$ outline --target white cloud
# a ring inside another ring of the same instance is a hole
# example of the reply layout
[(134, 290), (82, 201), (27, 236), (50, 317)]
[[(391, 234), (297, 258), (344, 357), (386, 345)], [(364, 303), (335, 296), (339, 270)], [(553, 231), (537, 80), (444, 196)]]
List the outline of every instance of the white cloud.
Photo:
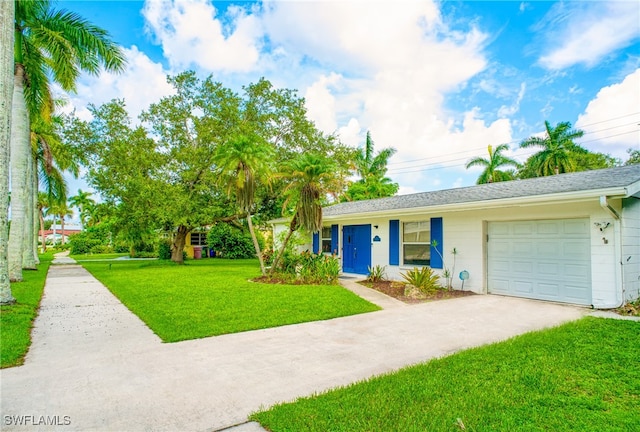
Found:
[(208, 0), (147, 0), (142, 11), (148, 30), (162, 46), (164, 55), (174, 69), (183, 70), (194, 66), (209, 71), (242, 72), (252, 70), (256, 65), (260, 52), (257, 42), (262, 34), (260, 19), (238, 6), (230, 5), (223, 16), (218, 17), (218, 11)]
[(511, 116), (518, 112), (520, 108), (520, 103), (522, 102), (526, 89), (526, 83), (522, 82), (520, 87), (520, 91), (519, 91), (516, 99), (512, 105), (508, 106), (504, 105), (499, 108), (498, 113), (498, 117), (506, 117)]
[(124, 98), (130, 116), (133, 120), (152, 103), (173, 92), (173, 87), (165, 81), (167, 73), (160, 64), (153, 62), (143, 53), (134, 46), (129, 49), (124, 49), (128, 64), (124, 73), (117, 75), (103, 71), (98, 77), (84, 75), (78, 84), (78, 93), (69, 97), (70, 103), (66, 111), (74, 109), (79, 117), (86, 120), (90, 119), (90, 113), (86, 107), (90, 103), (98, 106), (115, 98)]
[(307, 88), (305, 95), (305, 103), (309, 118), (315, 122), (316, 126), (322, 130), (331, 132), (336, 131), (337, 127), (336, 114), (336, 107), (335, 98), (331, 93), (328, 87), (333, 85), (340, 81), (342, 77), (332, 72), (329, 76), (322, 75), (317, 81)]
[(575, 126), (585, 131), (582, 141), (585, 147), (596, 151), (608, 153), (624, 160), (627, 155), (625, 151), (629, 148), (640, 149), (640, 95), (640, 68), (625, 77), (623, 81), (603, 88), (598, 93), (594, 99), (589, 102), (584, 113), (579, 116)]
[[(546, 68), (554, 70), (566, 68), (576, 64), (583, 64), (589, 67), (593, 66), (609, 54), (628, 45), (640, 36), (640, 27), (637, 22), (640, 14), (640, 3), (633, 1), (609, 1), (607, 2), (579, 2), (559, 3), (553, 6), (548, 15), (538, 29), (547, 32), (547, 45), (552, 48), (539, 58), (539, 63)], [(545, 28), (546, 24), (550, 24), (550, 28)]]

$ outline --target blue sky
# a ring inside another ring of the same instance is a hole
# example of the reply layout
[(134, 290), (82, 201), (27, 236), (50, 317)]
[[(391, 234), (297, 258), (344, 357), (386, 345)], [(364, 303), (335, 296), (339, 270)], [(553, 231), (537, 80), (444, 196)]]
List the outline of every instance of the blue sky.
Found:
[[(629, 148), (640, 149), (640, 4), (634, 1), (584, 2), (449, 1), (436, 2), (412, 0), (388, 1), (335, 0), (315, 1), (215, 2), (203, 0), (99, 1), (59, 1), (56, 7), (72, 10), (108, 30), (116, 42), (125, 48), (130, 68), (121, 76), (82, 77), (78, 94), (69, 96), (69, 108), (86, 117), (86, 104), (100, 104), (115, 98), (124, 98), (133, 117), (171, 90), (165, 81), (166, 75), (192, 69), (202, 76), (210, 75), (235, 90), (264, 76), (277, 86), (296, 89), (306, 100), (309, 116), (326, 133), (337, 133), (345, 144), (361, 146), (369, 129), (378, 149), (391, 146), (398, 149), (389, 166), (389, 176), (401, 185), (400, 194), (473, 185), (479, 172), (463, 168), (468, 159), (486, 155), (488, 145), (511, 144), (510, 156), (523, 161), (531, 153), (517, 149), (519, 141), (542, 131), (545, 119), (554, 124), (565, 120), (586, 131), (581, 143), (590, 150), (604, 152), (625, 160)], [(71, 191), (83, 186), (80, 182), (72, 182)]]

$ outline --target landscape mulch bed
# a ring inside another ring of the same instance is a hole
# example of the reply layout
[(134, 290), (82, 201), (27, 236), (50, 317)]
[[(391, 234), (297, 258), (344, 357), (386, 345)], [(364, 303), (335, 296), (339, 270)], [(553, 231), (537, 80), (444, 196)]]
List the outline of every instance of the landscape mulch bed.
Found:
[(375, 282), (359, 281), (360, 284), (378, 291), (395, 298), (405, 303), (412, 304), (467, 296), (474, 295), (474, 293), (470, 291), (454, 290), (438, 290), (423, 299), (408, 297), (404, 295), (405, 285), (404, 283), (395, 281), (383, 281)]

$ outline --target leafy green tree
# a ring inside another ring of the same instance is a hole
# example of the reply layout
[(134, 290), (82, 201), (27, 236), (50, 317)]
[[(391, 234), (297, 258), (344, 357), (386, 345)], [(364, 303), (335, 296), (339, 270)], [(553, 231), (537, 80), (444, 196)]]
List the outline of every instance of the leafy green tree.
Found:
[(354, 166), (356, 173), (361, 179), (356, 182), (352, 183), (342, 197), (342, 201), (354, 201), (392, 196), (398, 192), (399, 186), (386, 176), (388, 161), (397, 151), (393, 148), (387, 148), (380, 150), (376, 155), (374, 152), (374, 143), (368, 130), (366, 137), (364, 148), (359, 148), (355, 154), (354, 161)]
[(507, 144), (500, 144), (495, 149), (490, 145), (487, 146), (489, 157), (485, 158), (477, 157), (472, 159), (467, 162), (466, 169), (476, 166), (485, 168), (478, 178), (476, 183), (481, 184), (511, 180), (515, 178), (515, 170), (511, 170), (504, 171), (500, 168), (512, 166), (516, 170), (520, 164), (514, 159), (506, 157), (502, 153), (510, 148)]
[(574, 154), (576, 166), (575, 172), (600, 169), (610, 168), (621, 165), (623, 163), (618, 159), (607, 154), (596, 152), (587, 151), (585, 152), (578, 152)]
[(531, 168), (523, 171), (523, 175), (545, 176), (568, 172), (572, 172), (576, 171), (576, 155), (588, 152), (573, 141), (583, 136), (584, 132), (580, 130), (573, 130), (570, 122), (563, 122), (559, 123), (554, 127), (547, 121), (545, 121), (545, 137), (531, 137), (521, 142), (520, 147), (525, 149), (532, 148), (540, 148), (540, 151), (531, 156), (525, 164), (525, 165)]
[(272, 147), (255, 136), (239, 135), (228, 142), (218, 146), (215, 160), (222, 182), (226, 185), (228, 194), (235, 192), (237, 206), (242, 213), (246, 214), (246, 219), (257, 257), (258, 257), (262, 274), (266, 275), (261, 249), (252, 222), (252, 212), (254, 211), (256, 190), (260, 178), (268, 179), (271, 169), (270, 163), (274, 152)]
[(627, 151), (628, 155), (629, 153), (629, 157), (625, 163), (623, 164), (627, 165), (636, 164), (640, 164), (640, 149), (635, 149), (629, 148)]
[(25, 245), (24, 235), (28, 222), (24, 216), (36, 212), (32, 207), (36, 190), (29, 190), (33, 182), (28, 179), (31, 152), (29, 143), (30, 127), (29, 114), (33, 116), (43, 111), (54, 112), (50, 88), (50, 78), (66, 91), (75, 91), (75, 84), (82, 70), (96, 76), (103, 66), (107, 71), (122, 72), (125, 62), (121, 49), (111, 41), (107, 32), (93, 25), (76, 14), (62, 10), (54, 11), (49, 0), (17, 0), (15, 4), (15, 35), (14, 54), (15, 66), (12, 120), (11, 171), (13, 199), (12, 206), (12, 221), (9, 242), (9, 272), (12, 280), (22, 280), (21, 270)]
[[(199, 79), (194, 72), (186, 72), (167, 79), (175, 87), (175, 93), (153, 104), (141, 115), (142, 125), (133, 129), (123, 101), (113, 101), (100, 107), (91, 107), (93, 121), (70, 120), (65, 135), (67, 141), (75, 143), (84, 150), (84, 163), (88, 166), (88, 183), (116, 208), (118, 220), (134, 226), (168, 230), (172, 235), (172, 260), (181, 264), (186, 237), (192, 230), (219, 222), (236, 220), (250, 213), (260, 220), (265, 220), (265, 214), (273, 210), (287, 182), (281, 178), (275, 180), (271, 191), (264, 181), (249, 181), (248, 172), (258, 180), (265, 161), (272, 154), (274, 167), (303, 152), (322, 151), (336, 160), (345, 161), (348, 151), (331, 137), (326, 137), (307, 119), (303, 100), (290, 91), (275, 90), (266, 79), (245, 87), (242, 94), (237, 94), (211, 78)], [(243, 150), (235, 141), (244, 136), (259, 144), (259, 148), (251, 149), (252, 157), (240, 160)], [(346, 177), (347, 168), (335, 169), (336, 175)], [(250, 204), (253, 189), (255, 208)], [(235, 178), (237, 183), (231, 184), (229, 178)], [(244, 170), (252, 164), (253, 170)]]
[(303, 153), (284, 166), (284, 171), (280, 174), (288, 183), (283, 192), (286, 197), (285, 208), (291, 205), (293, 215), (289, 226), (289, 230), (273, 262), (272, 273), (277, 270), (279, 262), (293, 233), (300, 228), (312, 233), (320, 231), (322, 227), (322, 207), (326, 200), (326, 196), (337, 188), (339, 184), (336, 167), (333, 161), (324, 156), (317, 153)]
[(12, 295), (9, 276), (8, 257), (8, 238), (9, 234), (8, 219), (9, 195), (9, 176), (10, 172), (9, 159), (10, 137), (11, 111), (10, 107), (12, 102), (13, 86), (13, 56), (14, 34), (13, 30), (15, 18), (15, 3), (11, 1), (2, 1), (0, 5), (0, 304), (4, 305), (15, 303), (15, 299)]

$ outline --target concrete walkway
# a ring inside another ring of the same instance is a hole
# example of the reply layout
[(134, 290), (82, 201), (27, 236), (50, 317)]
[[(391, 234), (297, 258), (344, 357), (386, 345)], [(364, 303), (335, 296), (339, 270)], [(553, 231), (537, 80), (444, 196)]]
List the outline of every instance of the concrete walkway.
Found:
[[(90, 274), (79, 265), (56, 265), (50, 267), (40, 311), (33, 333), (33, 342), (24, 366), (1, 370), (1, 430), (122, 431), (210, 431), (243, 425), (230, 430), (236, 432), (261, 431), (256, 423), (246, 423), (249, 413), (261, 408), (346, 384), (470, 347), (503, 340), (512, 336), (577, 319), (590, 312), (586, 309), (549, 303), (495, 296), (476, 296), (408, 306), (381, 298), (387, 309), (377, 312), (336, 319), (168, 344), (164, 343)], [(29, 421), (27, 426), (14, 426), (16, 420)], [(56, 428), (42, 423), (58, 423)]]

